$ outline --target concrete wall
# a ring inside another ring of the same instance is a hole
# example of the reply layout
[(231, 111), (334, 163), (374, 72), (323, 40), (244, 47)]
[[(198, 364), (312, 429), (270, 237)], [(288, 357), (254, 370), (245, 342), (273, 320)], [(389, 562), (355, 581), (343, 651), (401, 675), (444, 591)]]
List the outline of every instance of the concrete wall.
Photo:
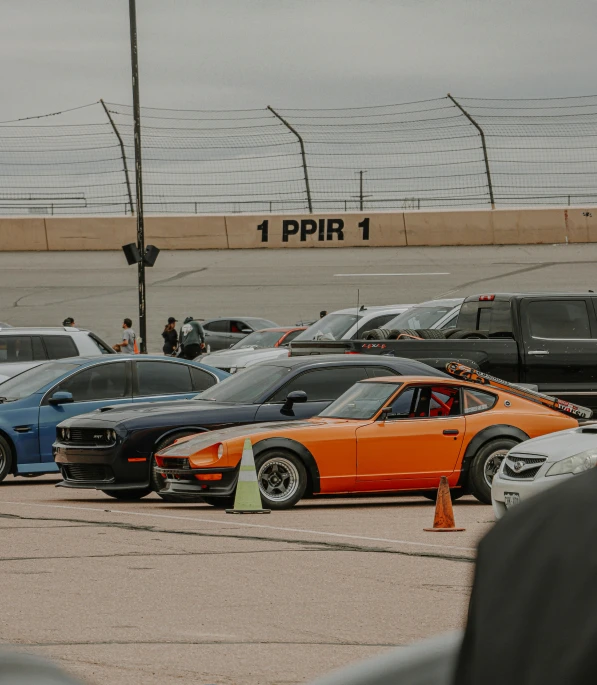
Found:
[[(597, 242), (597, 208), (567, 208), (558, 209), (466, 210), (343, 213), (310, 215), (258, 215), (145, 217), (146, 242), (169, 250), (224, 249), (348, 247), (359, 246), (384, 247), (418, 246), (538, 244)], [(0, 251), (47, 251), (118, 250), (124, 244), (136, 241), (136, 222), (134, 217), (52, 217), (48, 218), (0, 218)]]

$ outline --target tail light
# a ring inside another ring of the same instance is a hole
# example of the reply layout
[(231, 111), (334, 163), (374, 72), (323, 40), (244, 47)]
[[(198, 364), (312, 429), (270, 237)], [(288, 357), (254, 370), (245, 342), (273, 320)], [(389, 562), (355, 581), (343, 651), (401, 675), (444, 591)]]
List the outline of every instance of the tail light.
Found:
[(494, 301), (495, 299), (495, 295), (493, 294), (489, 295), (483, 295), (479, 296), (479, 301)]
[(344, 354), (349, 355), (356, 355), (360, 354), (359, 352), (347, 350), (344, 353)]

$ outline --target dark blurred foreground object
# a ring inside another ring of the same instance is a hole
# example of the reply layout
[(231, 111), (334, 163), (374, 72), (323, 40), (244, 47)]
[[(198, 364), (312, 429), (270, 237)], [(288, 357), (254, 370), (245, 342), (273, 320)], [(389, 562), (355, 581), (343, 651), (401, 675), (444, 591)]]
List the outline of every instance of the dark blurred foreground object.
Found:
[(11, 653), (0, 650), (0, 685), (82, 685), (82, 681), (73, 679), (51, 663), (37, 657), (25, 654)]
[(460, 631), (437, 636), (406, 647), (396, 649), (377, 657), (347, 667), (315, 681), (310, 685), (451, 685), (453, 679), (454, 667), (462, 635)]
[(453, 685), (584, 685), (597, 682), (597, 548), (597, 514), (595, 503), (597, 488), (597, 470), (593, 469), (516, 506), (480, 542), (467, 626)]

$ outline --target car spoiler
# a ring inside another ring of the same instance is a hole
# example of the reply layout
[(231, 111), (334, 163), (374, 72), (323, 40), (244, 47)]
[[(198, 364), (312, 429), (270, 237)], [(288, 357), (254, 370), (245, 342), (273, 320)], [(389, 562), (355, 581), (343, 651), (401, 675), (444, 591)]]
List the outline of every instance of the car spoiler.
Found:
[(490, 386), (517, 396), (537, 403), (557, 411), (575, 416), (576, 418), (589, 419), (593, 417), (593, 411), (588, 408), (565, 401), (497, 378), (457, 362), (449, 362), (446, 366), (447, 373), (451, 375), (473, 383)]

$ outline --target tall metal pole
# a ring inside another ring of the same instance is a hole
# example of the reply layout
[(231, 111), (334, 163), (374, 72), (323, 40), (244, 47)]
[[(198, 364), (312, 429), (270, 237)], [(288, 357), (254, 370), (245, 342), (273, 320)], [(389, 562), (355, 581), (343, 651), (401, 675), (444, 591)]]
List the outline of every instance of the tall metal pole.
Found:
[(480, 135), (487, 179), (491, 208), (495, 210), (495, 203), (492, 183), (487, 150), (484, 132), (482, 128), (462, 106), (448, 92), (447, 96), (454, 104), (475, 127)]
[[(130, 30), (133, 102), (136, 193), (137, 217), (137, 245), (141, 256), (143, 259), (145, 248), (142, 177), (141, 142), (140, 109), (138, 63), (136, 8), (136, 0), (129, 0)], [(142, 258), (138, 265), (139, 315), (139, 328), (140, 350), (143, 354), (147, 352), (146, 343), (146, 306), (145, 283), (145, 265)]]
[(363, 198), (364, 200), (363, 191), (363, 170), (361, 170), (360, 172), (359, 170), (360, 182), (360, 187), (359, 194), (360, 204), (359, 202), (360, 207), (360, 211), (363, 211)]

